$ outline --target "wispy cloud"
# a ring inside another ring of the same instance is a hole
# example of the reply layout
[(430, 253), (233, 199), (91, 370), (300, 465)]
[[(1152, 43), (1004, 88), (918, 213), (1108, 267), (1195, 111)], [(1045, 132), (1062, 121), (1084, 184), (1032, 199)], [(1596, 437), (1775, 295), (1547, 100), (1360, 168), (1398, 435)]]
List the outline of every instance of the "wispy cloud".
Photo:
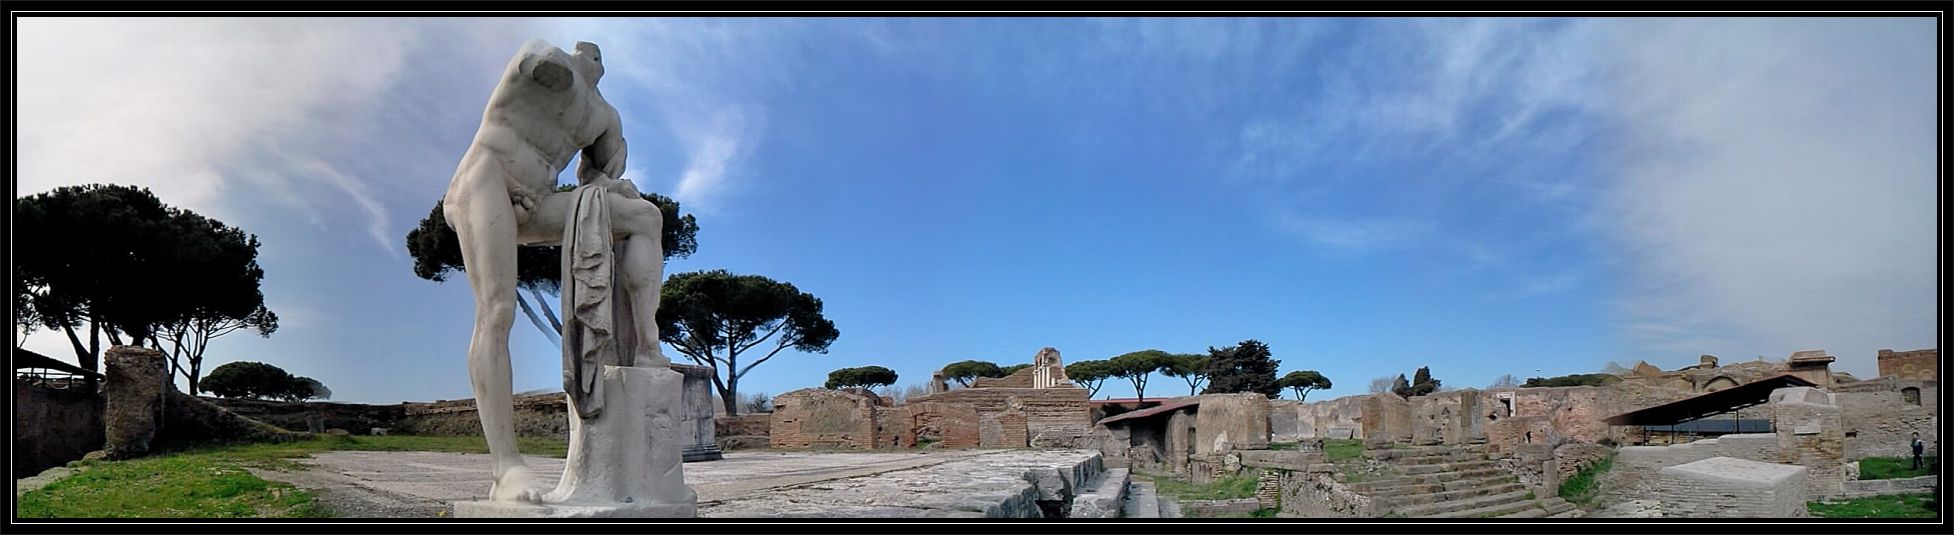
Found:
[(1827, 348), (1860, 373), (1870, 371), (1873, 351), (1885, 347), (1927, 347), (1937, 340), (1935, 125), (1935, 39), (1932, 20), (1689, 20), (1628, 21), (1610, 26), (1605, 48), (1619, 51), (1607, 93), (1616, 127), (1627, 135), (1610, 159), (1619, 173), (1599, 212), (1625, 256), (1633, 284), (1618, 302), (1629, 336), (1644, 350), (1780, 354), (1799, 349)]
[(1404, 244), (1423, 237), (1433, 227), (1422, 221), (1352, 217), (1332, 217), (1285, 215), (1280, 218), (1279, 224), (1283, 229), (1316, 245), (1342, 252), (1362, 252)]

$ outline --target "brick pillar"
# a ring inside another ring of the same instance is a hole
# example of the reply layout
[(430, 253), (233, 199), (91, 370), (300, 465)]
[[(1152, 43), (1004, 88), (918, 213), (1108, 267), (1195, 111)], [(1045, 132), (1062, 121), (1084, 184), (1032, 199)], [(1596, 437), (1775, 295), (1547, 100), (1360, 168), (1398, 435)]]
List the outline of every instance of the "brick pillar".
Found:
[(105, 414), (105, 433), (109, 458), (114, 459), (137, 457), (148, 452), (161, 426), (166, 394), (171, 388), (167, 358), (160, 351), (132, 346), (116, 346), (106, 351)]

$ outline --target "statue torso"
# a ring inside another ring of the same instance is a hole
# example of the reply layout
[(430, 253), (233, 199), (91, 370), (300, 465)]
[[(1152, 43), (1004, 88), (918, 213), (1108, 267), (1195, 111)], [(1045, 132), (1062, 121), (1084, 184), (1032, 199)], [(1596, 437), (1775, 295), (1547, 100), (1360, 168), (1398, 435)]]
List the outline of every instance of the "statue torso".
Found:
[(573, 63), (574, 59), (560, 50), (553, 48), (527, 50), (512, 61), (490, 99), (469, 157), (496, 159), (511, 180), (538, 194), (554, 188), (558, 176), (578, 151), (590, 145), (603, 133), (616, 128), (617, 114), (598, 90), (573, 69), (575, 77), (567, 89), (556, 90), (546, 87), (521, 71), (520, 65), (533, 54), (551, 54)]

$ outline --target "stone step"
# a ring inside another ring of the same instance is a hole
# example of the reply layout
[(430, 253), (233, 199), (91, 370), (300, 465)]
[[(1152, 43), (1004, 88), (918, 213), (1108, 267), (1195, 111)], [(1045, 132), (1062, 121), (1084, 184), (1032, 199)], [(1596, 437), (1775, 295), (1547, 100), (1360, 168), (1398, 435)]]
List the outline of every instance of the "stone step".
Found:
[(1404, 457), (1395, 457), (1387, 460), (1392, 464), (1402, 467), (1407, 467), (1453, 463), (1457, 463), (1487, 460), (1483, 454), (1463, 453), (1453, 453), (1455, 454), (1431, 455)]
[(1466, 509), (1455, 509), (1450, 511), (1426, 514), (1421, 516), (1440, 518), (1471, 518), (1494, 517), (1517, 512), (1528, 509), (1538, 509), (1535, 500), (1526, 499), (1524, 491), (1501, 495), (1497, 495), (1480, 498), (1488, 501), (1478, 502), (1484, 504)]
[(1157, 507), (1160, 518), (1183, 518), (1183, 511), (1179, 502), (1174, 498), (1166, 496), (1159, 496), (1157, 499)]
[(1088, 483), (1082, 486), (1072, 500), (1070, 518), (1117, 518), (1121, 513), (1127, 497), (1126, 493), (1131, 484), (1129, 468), (1109, 468), (1093, 477)]
[[(1443, 502), (1405, 507), (1396, 510), (1408, 517), (1450, 517), (1471, 516), (1458, 513), (1471, 511), (1475, 514), (1490, 512), (1501, 514), (1515, 512), (1526, 507), (1531, 507), (1532, 501), (1525, 498), (1526, 492), (1522, 491), (1511, 492)], [(1492, 511), (1481, 511), (1490, 507)], [(1519, 506), (1506, 508), (1517, 504)]]
[(1378, 497), (1374, 498), (1381, 505), (1394, 508), (1466, 499), (1483, 496), (1503, 494), (1524, 490), (1524, 486), (1516, 480), (1506, 483), (1438, 492), (1422, 493)]
[(1545, 518), (1581, 518), (1586, 516), (1585, 512), (1579, 509), (1572, 509), (1564, 512), (1550, 515)]
[(1547, 514), (1552, 515), (1578, 509), (1575, 505), (1558, 497), (1551, 497), (1541, 501), (1541, 506)]
[(1122, 516), (1128, 518), (1161, 518), (1159, 501), (1155, 484), (1150, 481), (1130, 481), (1126, 494), (1126, 499), (1122, 509)]
[(1350, 484), (1352, 490), (1365, 494), (1398, 486), (1417, 485), (1443, 485), (1464, 480), (1472, 480), (1498, 476), (1511, 477), (1511, 474), (1497, 467), (1489, 467), (1451, 472), (1400, 476), (1384, 479)]
[(1469, 445), (1416, 446), (1399, 448), (1386, 448), (1366, 449), (1363, 453), (1365, 457), (1382, 460), (1437, 455), (1464, 454), (1484, 454), (1487, 450), (1486, 445), (1482, 444)]
[(1399, 471), (1408, 475), (1416, 475), (1481, 469), (1497, 467), (1497, 462), (1486, 460), (1471, 460), (1473, 461), (1433, 464), (1423, 464), (1398, 467)]
[(1496, 518), (1541, 518), (1549, 515), (1546, 511), (1537, 507), (1532, 507), (1520, 511), (1499, 516)]
[(1452, 480), (1439, 483), (1424, 483), (1401, 485), (1380, 488), (1364, 494), (1376, 498), (1417, 495), (1491, 487), (1517, 482), (1517, 478), (1507, 474), (1502, 474), (1475, 478)]

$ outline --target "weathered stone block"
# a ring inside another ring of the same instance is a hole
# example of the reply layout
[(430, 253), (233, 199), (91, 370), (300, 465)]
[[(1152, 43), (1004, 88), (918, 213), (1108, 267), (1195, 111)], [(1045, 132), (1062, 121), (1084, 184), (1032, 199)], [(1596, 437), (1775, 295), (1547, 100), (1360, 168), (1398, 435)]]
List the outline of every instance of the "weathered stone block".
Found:
[(1717, 457), (1661, 469), (1660, 501), (1665, 518), (1792, 518), (1809, 516), (1805, 506), (1807, 500), (1806, 467), (1768, 463), (1724, 457)]

